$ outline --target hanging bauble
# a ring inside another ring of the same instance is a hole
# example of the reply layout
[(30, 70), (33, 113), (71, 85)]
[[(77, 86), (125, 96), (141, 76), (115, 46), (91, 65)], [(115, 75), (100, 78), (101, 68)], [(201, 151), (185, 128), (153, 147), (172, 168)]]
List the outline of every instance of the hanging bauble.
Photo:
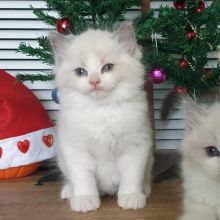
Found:
[(175, 8), (180, 10), (185, 8), (186, 4), (186, 1), (184, 0), (174, 0), (173, 3), (173, 4)]
[(193, 40), (191, 39), (195, 38), (196, 34), (194, 31), (190, 31), (186, 33), (186, 38), (189, 40)]
[(178, 87), (174, 87), (176, 88), (174, 89), (176, 93), (181, 94), (186, 94), (187, 93), (187, 89), (186, 88), (181, 86), (176, 86)]
[(199, 8), (198, 6), (197, 13), (201, 14), (199, 13), (202, 13), (205, 9), (205, 4), (203, 0), (198, 0)]
[(189, 66), (189, 62), (184, 58), (182, 58), (179, 62), (179, 67), (184, 69), (185, 68)]
[(51, 97), (52, 95), (52, 99), (55, 103), (59, 104), (60, 94), (58, 88), (54, 88), (52, 91)]
[(152, 69), (149, 74), (149, 78), (152, 82), (157, 84), (161, 83), (166, 80), (166, 71), (165, 73), (164, 69), (160, 68), (155, 68), (157, 69)]
[(56, 24), (56, 28), (57, 32), (58, 32), (64, 35), (67, 35), (74, 31), (73, 27), (70, 20), (68, 18), (64, 17), (65, 18), (62, 18), (58, 20), (57, 20)]

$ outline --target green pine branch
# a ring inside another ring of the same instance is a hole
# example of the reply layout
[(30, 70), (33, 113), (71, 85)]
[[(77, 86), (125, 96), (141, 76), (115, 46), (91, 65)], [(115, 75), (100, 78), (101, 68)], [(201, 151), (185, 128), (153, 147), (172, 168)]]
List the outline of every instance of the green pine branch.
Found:
[(54, 63), (52, 50), (50, 46), (47, 38), (45, 37), (39, 37), (38, 39), (39, 47), (34, 48), (30, 45), (25, 44), (27, 43), (21, 43), (18, 48), (17, 51), (18, 52), (22, 52), (22, 53), (27, 55), (28, 56), (35, 57), (39, 59), (44, 63), (51, 65)]
[(56, 24), (57, 18), (48, 14), (49, 13), (45, 12), (41, 9), (34, 9), (32, 6), (33, 11), (33, 15), (34, 13), (39, 19), (40, 20), (49, 25), (54, 26)]
[(23, 82), (26, 81), (31, 81), (32, 83), (36, 81), (47, 81), (54, 80), (54, 76), (55, 75), (51, 74), (47, 73), (49, 74), (44, 75), (46, 74), (17, 74), (16, 77), (18, 80)]

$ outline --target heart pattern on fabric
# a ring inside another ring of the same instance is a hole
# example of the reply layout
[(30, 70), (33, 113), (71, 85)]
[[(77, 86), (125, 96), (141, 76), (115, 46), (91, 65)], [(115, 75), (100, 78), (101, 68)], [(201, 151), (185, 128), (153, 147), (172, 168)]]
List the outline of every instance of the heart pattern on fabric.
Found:
[(1, 146), (0, 149), (0, 160), (2, 156), (3, 154), (3, 150)]
[(25, 141), (21, 141), (17, 142), (17, 146), (19, 150), (23, 153), (27, 153), (27, 151), (28, 151), (30, 146), (30, 142), (27, 140), (23, 140)]
[(52, 147), (54, 140), (54, 139), (53, 135), (50, 134), (48, 135), (43, 136), (43, 141), (47, 147)]

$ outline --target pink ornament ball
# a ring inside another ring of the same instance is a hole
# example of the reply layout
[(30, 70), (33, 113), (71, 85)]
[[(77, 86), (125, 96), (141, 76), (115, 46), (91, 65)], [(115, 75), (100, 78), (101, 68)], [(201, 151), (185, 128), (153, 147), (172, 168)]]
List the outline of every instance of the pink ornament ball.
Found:
[(156, 69), (151, 70), (150, 74), (149, 72), (149, 79), (154, 83), (159, 84), (165, 81), (166, 79), (166, 74), (164, 70), (165, 69), (160, 68)]

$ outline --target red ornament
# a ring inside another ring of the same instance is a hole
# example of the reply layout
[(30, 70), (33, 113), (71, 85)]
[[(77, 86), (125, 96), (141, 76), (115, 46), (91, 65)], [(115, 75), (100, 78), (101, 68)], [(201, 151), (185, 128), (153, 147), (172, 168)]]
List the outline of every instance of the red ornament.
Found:
[(66, 35), (70, 34), (72, 32), (73, 28), (71, 24), (71, 22), (68, 18), (64, 17), (65, 18), (62, 18), (58, 20), (57, 20), (56, 24), (56, 28), (57, 32), (62, 33), (60, 34)]
[(198, 0), (199, 6), (198, 10), (197, 8), (197, 13), (199, 13), (199, 14), (203, 12), (205, 9), (205, 4), (203, 0)]
[(0, 159), (2, 157), (3, 151), (2, 147), (0, 147)]
[(28, 150), (30, 146), (30, 142), (27, 140), (23, 140), (25, 141), (19, 141), (17, 144), (18, 148), (22, 153), (26, 153)]
[(175, 8), (180, 10), (184, 9), (186, 5), (186, 1), (184, 0), (174, 0), (173, 4)]
[(184, 94), (187, 93), (187, 89), (185, 87), (177, 86), (179, 87), (175, 87), (175, 89), (174, 89), (176, 93), (180, 94)]
[(179, 63), (179, 67), (184, 68), (188, 67), (189, 65), (188, 61), (184, 58), (180, 60)]
[(43, 140), (45, 144), (47, 147), (51, 147), (53, 145), (53, 141), (54, 141), (53, 135), (50, 134), (48, 135), (43, 136)]
[(189, 40), (193, 40), (191, 39), (195, 38), (196, 34), (194, 31), (191, 31), (186, 33), (186, 38)]

